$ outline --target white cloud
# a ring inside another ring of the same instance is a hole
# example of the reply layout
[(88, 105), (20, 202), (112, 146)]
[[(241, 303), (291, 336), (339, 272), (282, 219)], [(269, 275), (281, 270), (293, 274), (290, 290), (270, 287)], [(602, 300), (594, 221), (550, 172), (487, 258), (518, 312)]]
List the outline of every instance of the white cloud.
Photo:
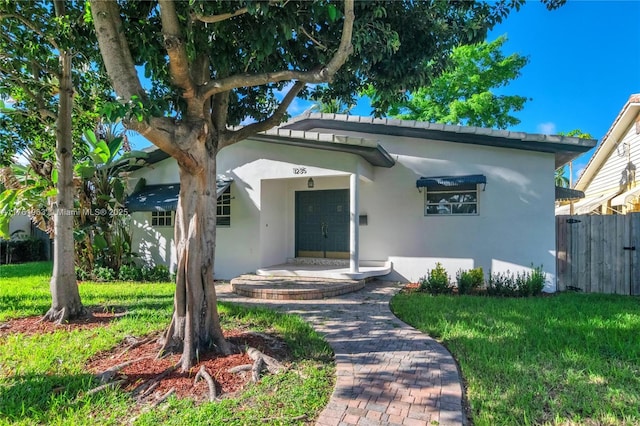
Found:
[(538, 124), (537, 128), (537, 132), (543, 134), (549, 135), (557, 133), (556, 132), (556, 127), (555, 123), (551, 122), (544, 122), (546, 123), (542, 123)]
[(296, 98), (289, 106), (287, 110), (289, 114), (293, 117), (301, 114), (310, 108), (313, 104), (313, 103), (302, 99)]

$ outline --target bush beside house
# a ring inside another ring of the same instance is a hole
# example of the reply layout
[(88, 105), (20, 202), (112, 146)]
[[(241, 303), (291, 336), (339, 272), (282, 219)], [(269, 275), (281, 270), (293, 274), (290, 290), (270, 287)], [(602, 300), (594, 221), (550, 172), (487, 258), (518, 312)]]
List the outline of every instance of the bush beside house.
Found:
[(486, 281), (482, 267), (469, 270), (457, 270), (455, 286), (451, 281), (449, 274), (441, 263), (437, 263), (435, 268), (427, 272), (419, 281), (419, 291), (426, 292), (434, 295), (439, 294), (449, 294), (455, 291), (459, 294), (485, 294), (490, 296), (509, 297), (524, 297), (540, 295), (545, 285), (546, 279), (542, 266), (534, 267), (529, 271), (513, 273), (509, 271), (489, 273)]

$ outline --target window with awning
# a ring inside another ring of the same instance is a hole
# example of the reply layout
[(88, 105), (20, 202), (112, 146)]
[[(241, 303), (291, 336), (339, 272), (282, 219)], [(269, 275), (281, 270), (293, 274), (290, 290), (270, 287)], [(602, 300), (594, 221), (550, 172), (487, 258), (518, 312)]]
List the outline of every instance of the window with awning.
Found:
[(486, 176), (482, 175), (465, 175), (463, 176), (446, 176), (422, 177), (416, 181), (416, 187), (419, 189), (425, 188), (424, 195), (425, 199), (424, 210), (424, 216), (441, 215), (478, 215), (478, 185), (486, 186)]

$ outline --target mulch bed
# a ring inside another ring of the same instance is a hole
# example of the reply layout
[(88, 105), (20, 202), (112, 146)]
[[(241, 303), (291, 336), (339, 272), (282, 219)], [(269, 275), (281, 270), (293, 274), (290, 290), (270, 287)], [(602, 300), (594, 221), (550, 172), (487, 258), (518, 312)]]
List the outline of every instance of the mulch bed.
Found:
[[(158, 381), (144, 402), (149, 402), (173, 389), (178, 398), (189, 398), (199, 401), (209, 400), (209, 388), (205, 380), (200, 380), (194, 384), (194, 379), (199, 369), (203, 366), (215, 382), (216, 392), (219, 397), (229, 396), (243, 389), (251, 380), (251, 371), (235, 373), (227, 372), (230, 368), (254, 363), (243, 349), (253, 347), (265, 354), (285, 363), (290, 359), (290, 352), (282, 341), (267, 334), (255, 333), (242, 329), (224, 331), (226, 339), (243, 352), (225, 356), (213, 352), (201, 353), (198, 361), (189, 372), (181, 372), (179, 368), (167, 373), (180, 360), (180, 354), (172, 354), (161, 358), (157, 358), (160, 348), (158, 341), (160, 334), (151, 336), (129, 337), (115, 347), (95, 355), (86, 365), (87, 371), (97, 375), (113, 367), (132, 361), (131, 363), (115, 372), (110, 381), (120, 381), (119, 386), (124, 390), (134, 392), (136, 388), (148, 381)], [(0, 324), (0, 338), (12, 334), (22, 333), (28, 335), (51, 333), (61, 330), (69, 331), (89, 329), (108, 326), (111, 321), (123, 315), (123, 312), (94, 308), (87, 317), (70, 321), (62, 325), (41, 321), (42, 316), (13, 319)], [(162, 373), (166, 375), (160, 380), (156, 380)], [(139, 402), (143, 402), (143, 398), (138, 398)]]

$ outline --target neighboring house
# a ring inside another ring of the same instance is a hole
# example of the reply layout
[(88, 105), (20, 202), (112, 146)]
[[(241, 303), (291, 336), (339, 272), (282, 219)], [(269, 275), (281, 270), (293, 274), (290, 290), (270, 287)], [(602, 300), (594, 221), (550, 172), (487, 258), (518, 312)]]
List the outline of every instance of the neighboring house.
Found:
[(635, 94), (630, 97), (616, 118), (587, 165), (575, 184), (575, 189), (584, 192), (585, 198), (573, 204), (573, 213), (569, 204), (556, 208), (556, 214), (621, 214), (640, 211), (640, 176), (637, 176), (636, 169), (640, 164), (640, 94)]
[[(218, 182), (219, 199), (215, 278), (224, 279), (303, 257), (349, 259), (350, 272), (356, 277), (368, 260), (390, 265), (386, 279), (414, 282), (440, 261), (454, 278), (457, 269), (482, 267), (487, 271), (518, 271), (542, 264), (549, 281), (546, 291), (555, 291), (555, 271), (554, 170), (596, 145), (592, 140), (416, 122), (330, 114), (307, 114), (224, 149), (218, 156), (218, 170), (222, 175)], [(173, 224), (179, 181), (177, 162), (155, 149), (148, 159), (152, 166), (131, 172), (132, 187), (143, 177), (148, 185), (130, 197), (129, 208), (132, 213), (134, 250), (150, 262), (165, 263), (174, 269)]]

